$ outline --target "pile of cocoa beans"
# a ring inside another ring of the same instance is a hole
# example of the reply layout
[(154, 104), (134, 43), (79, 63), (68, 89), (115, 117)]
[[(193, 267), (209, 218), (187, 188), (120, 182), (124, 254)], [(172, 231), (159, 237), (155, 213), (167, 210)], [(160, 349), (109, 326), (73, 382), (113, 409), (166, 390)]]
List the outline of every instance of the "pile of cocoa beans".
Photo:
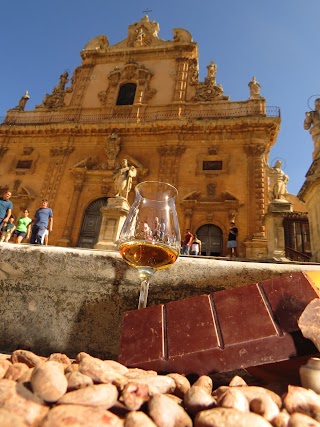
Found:
[(101, 427), (105, 426), (120, 427), (288, 427), (320, 427), (320, 396), (313, 391), (302, 387), (290, 385), (282, 396), (267, 388), (248, 384), (239, 376), (234, 376), (228, 384), (215, 388), (211, 377), (204, 375), (199, 377), (192, 383), (184, 376), (178, 373), (159, 375), (154, 371), (148, 371), (136, 368), (128, 368), (113, 360), (103, 360), (82, 352), (72, 359), (62, 353), (53, 353), (47, 359), (27, 350), (16, 350), (11, 355), (0, 354), (0, 427)]

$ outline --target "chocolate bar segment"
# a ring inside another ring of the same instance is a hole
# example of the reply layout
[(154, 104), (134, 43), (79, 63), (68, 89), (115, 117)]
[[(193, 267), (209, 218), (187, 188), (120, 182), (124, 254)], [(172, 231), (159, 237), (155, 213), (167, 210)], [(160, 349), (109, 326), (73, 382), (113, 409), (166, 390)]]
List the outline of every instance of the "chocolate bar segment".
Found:
[(162, 372), (170, 372), (206, 374), (218, 372), (224, 372), (242, 368), (287, 360), (303, 353), (308, 349), (312, 354), (315, 350), (314, 345), (302, 336), (296, 321), (308, 303), (318, 297), (319, 291), (304, 273), (294, 273), (287, 276), (271, 279), (258, 283), (176, 301), (165, 304), (125, 313), (123, 319), (119, 361), (127, 366), (156, 370)]

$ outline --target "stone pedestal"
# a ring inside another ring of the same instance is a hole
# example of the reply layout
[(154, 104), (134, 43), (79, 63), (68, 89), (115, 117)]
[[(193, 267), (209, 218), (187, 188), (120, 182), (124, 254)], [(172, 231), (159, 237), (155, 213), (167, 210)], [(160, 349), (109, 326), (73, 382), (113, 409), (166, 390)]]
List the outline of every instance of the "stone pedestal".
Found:
[(128, 202), (125, 198), (121, 197), (116, 197), (110, 198), (108, 200), (107, 206), (101, 208), (102, 215), (102, 219), (100, 231), (98, 241), (94, 247), (96, 249), (117, 250), (117, 241), (119, 237), (122, 227), (129, 212), (130, 206)]
[(283, 221), (283, 214), (287, 212), (292, 212), (292, 204), (286, 201), (282, 200), (273, 200), (268, 207), (268, 212), (265, 216), (265, 223), (267, 235), (268, 245), (268, 258), (276, 258), (278, 259), (285, 258), (285, 243)]

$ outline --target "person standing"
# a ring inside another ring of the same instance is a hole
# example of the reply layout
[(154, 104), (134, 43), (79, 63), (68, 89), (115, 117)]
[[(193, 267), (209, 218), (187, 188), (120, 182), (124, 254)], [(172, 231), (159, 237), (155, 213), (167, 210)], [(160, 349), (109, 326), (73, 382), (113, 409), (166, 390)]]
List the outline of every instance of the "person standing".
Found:
[(186, 232), (186, 234), (183, 242), (182, 251), (182, 255), (189, 255), (190, 253), (190, 249), (192, 245), (193, 235), (190, 230), (191, 229), (187, 229)]
[(191, 255), (197, 255), (201, 254), (201, 240), (199, 239), (198, 238), (196, 234), (194, 234), (194, 237), (192, 242), (191, 251)]
[(30, 240), (30, 244), (39, 244), (39, 245), (43, 244), (43, 236), (47, 229), (49, 233), (52, 232), (53, 222), (53, 214), (52, 209), (48, 207), (48, 200), (44, 198), (41, 202), (40, 207), (36, 212), (34, 216), (34, 222), (32, 226), (31, 236)]
[(233, 222), (230, 222), (230, 226), (228, 238), (227, 246), (229, 250), (230, 256), (231, 257), (236, 256), (234, 257), (238, 257), (237, 246), (237, 241), (238, 229), (235, 225), (235, 222), (231, 221)]
[(5, 226), (6, 226), (9, 221), (10, 216), (11, 217), (13, 206), (12, 202), (9, 199), (11, 198), (12, 194), (10, 191), (6, 190), (3, 196), (0, 200), (0, 233)]
[(17, 244), (21, 243), (24, 238), (25, 238), (29, 239), (31, 232), (31, 225), (32, 221), (29, 217), (29, 211), (28, 209), (24, 209), (23, 214), (23, 216), (18, 218), (17, 225), (17, 226), (14, 232), (14, 243), (18, 243)]
[(9, 221), (3, 228), (2, 235), (0, 241), (3, 242), (9, 242), (10, 239), (16, 227), (15, 226), (14, 221), (14, 217), (11, 215), (9, 219)]

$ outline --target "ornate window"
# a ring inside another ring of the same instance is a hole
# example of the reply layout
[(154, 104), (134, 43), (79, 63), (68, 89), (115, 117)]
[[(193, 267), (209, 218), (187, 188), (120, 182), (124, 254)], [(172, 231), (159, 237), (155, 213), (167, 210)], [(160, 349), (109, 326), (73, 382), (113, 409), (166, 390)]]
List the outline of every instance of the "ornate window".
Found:
[(116, 105), (133, 105), (137, 86), (135, 83), (126, 83), (121, 86), (119, 92), (117, 100)]
[(203, 169), (204, 171), (217, 170), (222, 170), (222, 161), (220, 160), (206, 160), (208, 161), (203, 161)]
[(32, 165), (32, 160), (18, 160), (18, 161), (16, 165), (16, 169), (31, 169)]

